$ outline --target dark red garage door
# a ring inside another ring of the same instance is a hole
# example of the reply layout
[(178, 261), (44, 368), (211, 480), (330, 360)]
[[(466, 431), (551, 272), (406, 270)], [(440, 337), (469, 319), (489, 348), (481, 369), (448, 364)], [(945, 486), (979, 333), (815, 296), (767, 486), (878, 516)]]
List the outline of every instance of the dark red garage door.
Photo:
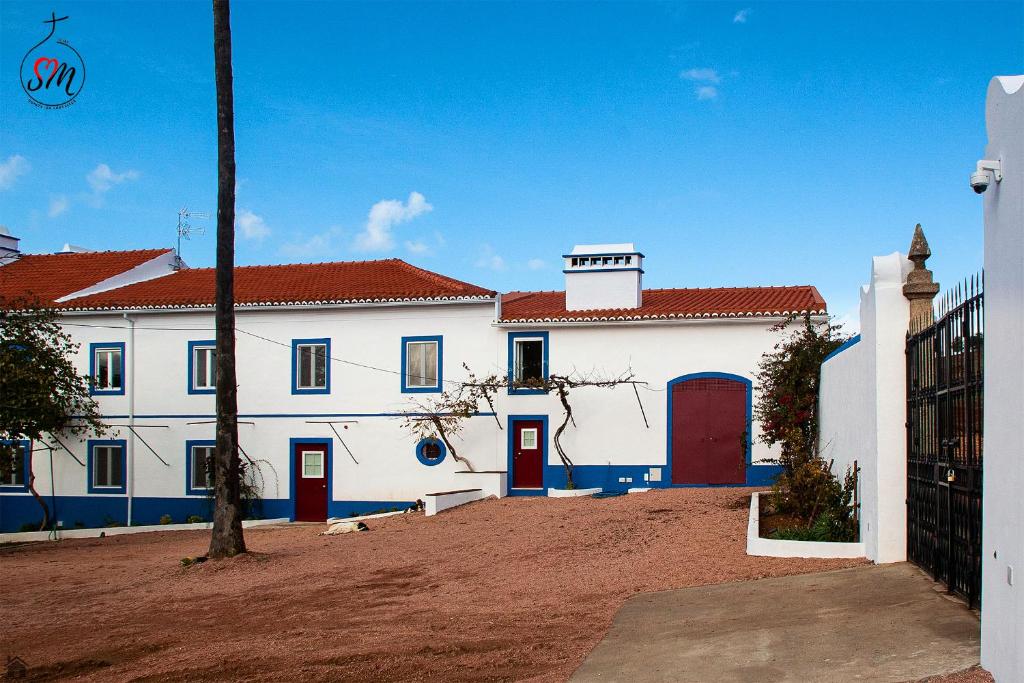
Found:
[(672, 484), (745, 484), (745, 473), (747, 442), (746, 410), (748, 385), (742, 381), (720, 378), (697, 378), (678, 382), (672, 386)]

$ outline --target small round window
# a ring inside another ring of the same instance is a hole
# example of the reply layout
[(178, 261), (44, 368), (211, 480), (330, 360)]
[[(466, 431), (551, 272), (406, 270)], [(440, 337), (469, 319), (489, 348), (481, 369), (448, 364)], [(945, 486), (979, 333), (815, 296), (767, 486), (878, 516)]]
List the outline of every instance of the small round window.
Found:
[(433, 466), (438, 464), (443, 461), (446, 455), (446, 448), (443, 442), (434, 438), (428, 438), (419, 442), (416, 449), (416, 454), (419, 461), (423, 464), (429, 466)]

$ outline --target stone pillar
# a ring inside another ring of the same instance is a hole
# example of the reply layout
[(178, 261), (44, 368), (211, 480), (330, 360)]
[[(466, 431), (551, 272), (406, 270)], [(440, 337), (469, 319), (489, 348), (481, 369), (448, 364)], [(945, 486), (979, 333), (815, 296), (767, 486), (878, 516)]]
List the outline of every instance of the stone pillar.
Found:
[(933, 282), (933, 273), (925, 267), (925, 262), (932, 254), (920, 224), (916, 224), (908, 255), (908, 259), (913, 262), (913, 270), (907, 275), (906, 282), (903, 287), (903, 294), (910, 302), (910, 331), (917, 331), (931, 324), (934, 320), (932, 301), (939, 290), (940, 285)]

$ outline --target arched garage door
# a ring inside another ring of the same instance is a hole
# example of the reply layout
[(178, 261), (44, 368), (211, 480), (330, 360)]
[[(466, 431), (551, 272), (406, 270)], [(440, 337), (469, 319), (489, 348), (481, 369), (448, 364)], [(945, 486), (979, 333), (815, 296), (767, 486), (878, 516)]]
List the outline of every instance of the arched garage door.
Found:
[(743, 484), (746, 480), (746, 459), (748, 447), (747, 414), (750, 386), (749, 381), (729, 375), (696, 375), (682, 377), (669, 383), (669, 398), (671, 465), (672, 484)]

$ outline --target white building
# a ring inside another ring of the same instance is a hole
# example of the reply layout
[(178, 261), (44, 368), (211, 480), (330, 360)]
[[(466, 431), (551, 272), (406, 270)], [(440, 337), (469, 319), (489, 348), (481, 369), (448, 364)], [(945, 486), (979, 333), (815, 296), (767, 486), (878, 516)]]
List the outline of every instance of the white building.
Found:
[[(770, 327), (791, 314), (825, 315), (825, 302), (813, 287), (642, 290), (643, 256), (630, 245), (577, 246), (565, 259), (566, 291), (497, 293), (395, 260), (237, 268), (235, 280), (240, 445), (262, 481), (262, 501), (254, 516), (311, 519), (403, 507), (431, 493), (477, 489), (500, 495), (542, 495), (565, 485), (566, 476), (551, 439), (564, 414), (557, 397), (528, 387), (502, 390), (494, 407), (470, 418), (455, 444), (475, 473), (449, 456), (442, 442), (417, 442), (401, 424), (416, 400), (428, 399), (466, 379), (466, 365), (478, 376), (499, 373), (521, 383), (553, 374), (616, 377), (630, 372), (637, 384), (575, 389), (571, 394), (575, 424), (569, 424), (560, 443), (573, 460), (576, 486), (618, 490), (635, 487), (765, 484), (777, 471), (751, 417), (755, 366), (778, 338)], [(101, 439), (33, 444), (30, 458), (37, 492), (56, 507), (56, 517), (66, 527), (120, 522), (153, 523), (166, 514), (179, 522), (191, 514), (209, 518), (210, 502), (201, 465), (214, 437), (213, 347), (214, 270), (174, 269), (171, 251), (71, 253), (22, 256), (10, 237), (5, 244), (14, 256), (0, 261), (0, 297), (9, 299), (30, 292), (62, 310), (65, 327), (81, 345), (76, 363), (95, 380), (93, 392), (111, 432)], [(0, 484), (0, 530), (14, 530), (42, 516), (26, 486), (28, 462)]]

